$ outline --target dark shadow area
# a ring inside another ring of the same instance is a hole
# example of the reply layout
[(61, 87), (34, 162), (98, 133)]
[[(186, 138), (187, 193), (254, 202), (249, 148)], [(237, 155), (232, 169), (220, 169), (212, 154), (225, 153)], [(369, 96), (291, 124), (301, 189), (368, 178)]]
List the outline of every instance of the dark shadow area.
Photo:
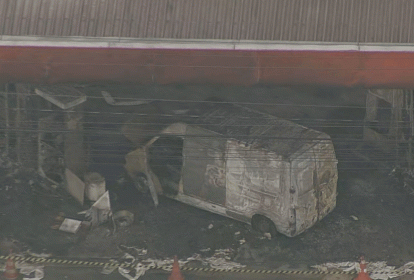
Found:
[(164, 192), (171, 194), (178, 194), (178, 185), (180, 181), (181, 177), (181, 172), (183, 161), (183, 139), (179, 137), (169, 136), (163, 136), (158, 139), (150, 146), (149, 151), (149, 165), (151, 169), (158, 178), (163, 188)]

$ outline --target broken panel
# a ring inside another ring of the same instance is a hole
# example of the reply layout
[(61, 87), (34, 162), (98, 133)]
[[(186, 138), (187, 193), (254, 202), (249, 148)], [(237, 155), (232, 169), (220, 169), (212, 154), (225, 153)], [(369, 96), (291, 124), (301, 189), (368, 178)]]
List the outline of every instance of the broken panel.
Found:
[(184, 170), (183, 174), (184, 194), (196, 197), (215, 204), (224, 206), (226, 202), (225, 157), (225, 139), (210, 132), (200, 128), (188, 126), (184, 146)]
[(40, 96), (62, 109), (68, 109), (76, 106), (86, 101), (86, 95), (72, 86), (57, 85), (55, 86), (39, 86), (35, 88), (35, 93)]
[(226, 168), (227, 172), (226, 182), (227, 186), (227, 208), (233, 211), (246, 214), (249, 216), (256, 214), (262, 214), (272, 219), (275, 223), (278, 230), (284, 232), (290, 226), (284, 221), (288, 215), (289, 192), (284, 191), (289, 188), (288, 171), (288, 164), (282, 160), (282, 157), (268, 151), (256, 148), (236, 140), (228, 140), (227, 145), (227, 164)]

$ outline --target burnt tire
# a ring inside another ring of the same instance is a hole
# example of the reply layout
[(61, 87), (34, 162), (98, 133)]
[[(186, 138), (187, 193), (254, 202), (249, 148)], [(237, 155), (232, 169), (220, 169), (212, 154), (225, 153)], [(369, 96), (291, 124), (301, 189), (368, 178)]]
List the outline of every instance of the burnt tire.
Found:
[(275, 238), (278, 234), (275, 226), (273, 222), (268, 218), (264, 216), (258, 215), (257, 215), (252, 218), (252, 228), (257, 231), (263, 234), (269, 233), (271, 237), (271, 238)]

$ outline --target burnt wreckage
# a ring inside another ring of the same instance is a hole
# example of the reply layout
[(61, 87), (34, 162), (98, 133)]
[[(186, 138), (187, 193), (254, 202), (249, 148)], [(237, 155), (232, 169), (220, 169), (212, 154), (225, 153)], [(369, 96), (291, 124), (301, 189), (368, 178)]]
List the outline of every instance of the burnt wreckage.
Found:
[(337, 162), (332, 141), (327, 134), (281, 119), (240, 106), (228, 103), (220, 103), (216, 104), (207, 102), (190, 112), (190, 121), (174, 123), (165, 127), (161, 132), (142, 147), (126, 155), (126, 169), (139, 188), (148, 187), (156, 204), (158, 204), (158, 194), (163, 194), (169, 197), (193, 206), (248, 223), (260, 231), (275, 234), (279, 232), (290, 237), (296, 236), (312, 226), (333, 210), (336, 205), (337, 187)]

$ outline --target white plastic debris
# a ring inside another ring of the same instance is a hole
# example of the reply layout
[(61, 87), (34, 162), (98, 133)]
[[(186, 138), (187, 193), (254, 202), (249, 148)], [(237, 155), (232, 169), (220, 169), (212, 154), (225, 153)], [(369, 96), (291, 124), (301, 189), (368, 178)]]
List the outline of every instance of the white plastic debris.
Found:
[(86, 211), (85, 217), (91, 220), (92, 226), (96, 226), (109, 220), (112, 215), (109, 193), (107, 190), (92, 206), (87, 212)]
[(208, 227), (209, 231), (210, 230), (215, 226), (212, 224), (210, 224)]
[(240, 235), (240, 231), (236, 232), (233, 234), (237, 235)]
[(126, 253), (125, 253), (122, 259), (129, 263), (134, 263), (136, 260), (136, 258), (130, 254)]
[(61, 225), (59, 229), (61, 231), (72, 233), (76, 233), (79, 229), (81, 225), (82, 221), (75, 220), (67, 218), (65, 218), (65, 219)]
[(118, 268), (118, 266), (116, 265), (106, 265), (108, 266), (104, 266), (101, 272), (103, 274), (108, 275), (110, 274)]
[[(185, 260), (179, 260), (179, 265), (182, 266), (192, 261), (198, 261), (202, 263), (202, 265), (207, 265), (213, 268), (227, 270), (236, 269), (240, 269), (246, 266), (232, 261), (230, 255), (233, 251), (230, 249), (219, 249), (215, 251), (214, 256), (207, 258), (202, 258), (200, 254), (195, 254)], [(135, 272), (118, 266), (118, 271), (121, 275), (130, 280), (136, 280), (145, 274), (146, 270), (156, 267), (161, 268), (167, 271), (171, 271), (173, 263), (173, 258), (164, 259), (164, 260), (148, 258), (137, 263), (135, 267)], [(135, 258), (129, 254), (125, 254), (123, 259), (130, 263), (135, 263)], [(108, 268), (103, 270), (102, 273), (112, 271), (109, 266)]]
[(239, 242), (241, 245), (247, 242), (246, 241), (243, 237), (243, 239), (239, 240)]
[(226, 270), (237, 269), (245, 267), (245, 265), (242, 265), (238, 263), (230, 261), (229, 251), (223, 250), (216, 250), (215, 254), (211, 257), (203, 259), (201, 259), (202, 263), (210, 265), (210, 267), (217, 269), (222, 269)]
[(28, 276), (33, 274), (34, 272), (34, 277), (23, 277), (24, 280), (40, 280), (44, 278), (44, 266), (40, 265), (33, 264), (29, 264), (25, 262), (16, 262), (16, 267), (18, 270), (19, 268), (20, 274)]
[[(367, 270), (370, 274), (371, 279), (376, 280), (386, 280), (391, 279), (402, 276), (406, 274), (414, 273), (414, 262), (410, 262), (396, 269), (394, 266), (388, 266), (386, 262), (382, 261), (383, 262), (367, 262)], [(343, 271), (350, 271), (354, 270), (360, 273), (360, 267), (358, 262), (341, 262), (339, 263), (327, 263), (320, 265), (312, 266), (315, 268), (322, 271), (338, 270)]]
[(135, 268), (135, 274), (133, 277), (130, 273), (132, 272), (130, 270), (120, 267), (118, 269), (119, 273), (127, 279), (130, 280), (136, 280), (140, 278), (140, 277), (144, 275), (147, 269), (140, 263), (138, 263)]
[(26, 253), (31, 256), (39, 258), (48, 258), (52, 256), (52, 254), (48, 253), (39, 253), (41, 254), (32, 252), (29, 250), (27, 250)]
[(355, 221), (358, 221), (359, 220), (358, 217), (357, 217), (353, 215), (349, 216)]
[(143, 256), (147, 254), (148, 250), (146, 249), (136, 247), (132, 246), (130, 246), (120, 245), (119, 248), (123, 250), (134, 250), (138, 256)]

